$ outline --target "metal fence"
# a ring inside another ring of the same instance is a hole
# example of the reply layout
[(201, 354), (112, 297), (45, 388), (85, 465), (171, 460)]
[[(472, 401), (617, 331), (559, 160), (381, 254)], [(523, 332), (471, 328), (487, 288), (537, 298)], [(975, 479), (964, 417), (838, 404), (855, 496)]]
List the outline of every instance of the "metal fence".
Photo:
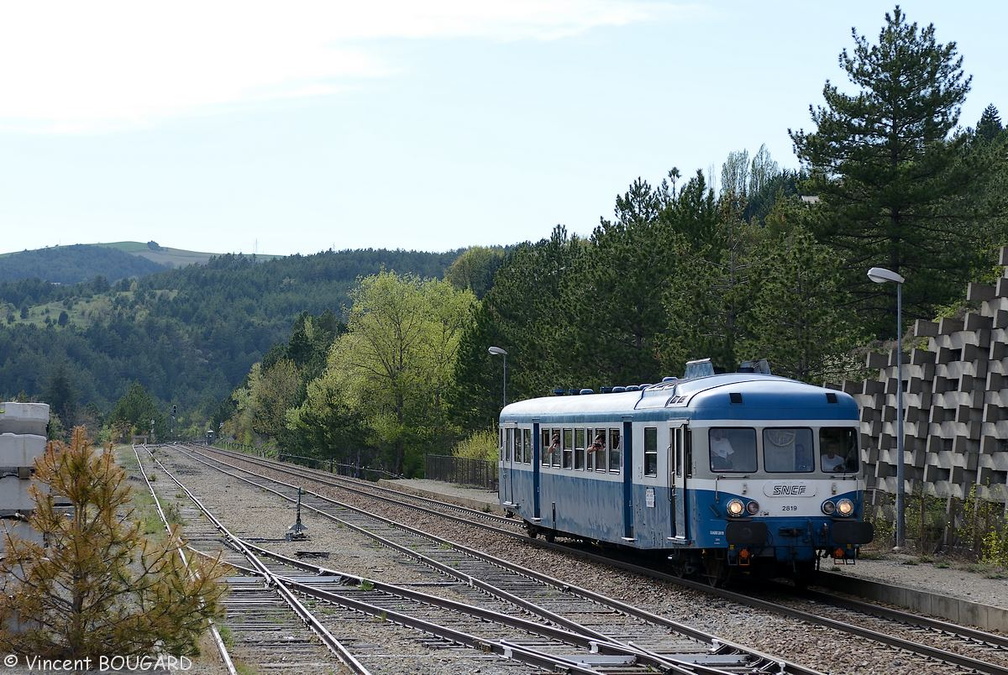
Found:
[(429, 479), (452, 483), (460, 485), (486, 488), (490, 490), (497, 490), (498, 474), (497, 463), (491, 461), (451, 456), (427, 454), (425, 458), (425, 477)]

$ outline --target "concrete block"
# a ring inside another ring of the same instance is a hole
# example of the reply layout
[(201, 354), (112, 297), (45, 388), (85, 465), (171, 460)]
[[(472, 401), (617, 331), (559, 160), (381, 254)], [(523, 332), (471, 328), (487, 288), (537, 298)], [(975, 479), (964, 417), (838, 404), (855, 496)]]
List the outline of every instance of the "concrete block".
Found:
[(936, 322), (918, 319), (915, 322), (911, 330), (914, 337), (934, 337), (938, 335), (938, 325)]
[[(22, 518), (8, 517), (4, 517), (0, 519), (0, 557), (6, 553), (6, 538), (2, 536), (4, 531), (11, 533), (14, 536), (31, 541), (40, 545), (44, 543), (42, 533), (31, 528)], [(26, 516), (31, 512), (29, 511), (21, 512)]]
[(29, 478), (27, 473), (20, 475), (14, 473), (0, 476), (0, 517), (9, 516), (17, 512), (24, 512), (34, 510), (35, 502), (28, 490), (29, 486), (34, 484), (40, 489), (45, 489), (44, 485), (38, 481)]
[(879, 369), (884, 368), (887, 364), (887, 355), (874, 352), (869, 352), (866, 356), (866, 368)]
[(31, 467), (37, 457), (44, 453), (47, 441), (44, 435), (4, 433), (0, 436), (0, 467)]
[[(983, 315), (976, 312), (968, 312), (964, 318), (964, 329), (968, 331), (978, 331), (991, 328), (993, 323), (993, 317)], [(991, 291), (993, 292), (993, 287), (991, 287)]]
[(44, 403), (2, 402), (0, 406), (0, 433), (30, 434), (45, 436), (49, 418), (49, 405)]
[(970, 282), (967, 288), (967, 299), (971, 301), (984, 301), (994, 299), (996, 287), (991, 284), (983, 284)]
[(964, 326), (964, 325), (962, 320), (949, 317), (945, 317), (940, 320), (939, 325), (939, 333), (945, 335), (950, 335), (955, 332), (962, 331)]

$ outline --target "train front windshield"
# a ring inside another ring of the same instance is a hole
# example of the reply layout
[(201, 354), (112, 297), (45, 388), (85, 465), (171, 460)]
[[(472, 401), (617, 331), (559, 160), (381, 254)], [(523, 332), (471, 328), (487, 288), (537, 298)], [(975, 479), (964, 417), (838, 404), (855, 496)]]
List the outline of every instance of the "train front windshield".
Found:
[[(819, 470), (830, 473), (853, 473), (860, 471), (857, 431), (849, 427), (825, 427), (818, 430), (817, 435), (812, 428), (802, 427), (763, 428), (760, 440), (762, 448), (762, 469), (769, 473), (810, 473)], [(712, 471), (722, 473), (753, 473), (759, 471), (759, 450), (757, 429), (744, 427), (712, 427), (709, 431), (710, 467)]]

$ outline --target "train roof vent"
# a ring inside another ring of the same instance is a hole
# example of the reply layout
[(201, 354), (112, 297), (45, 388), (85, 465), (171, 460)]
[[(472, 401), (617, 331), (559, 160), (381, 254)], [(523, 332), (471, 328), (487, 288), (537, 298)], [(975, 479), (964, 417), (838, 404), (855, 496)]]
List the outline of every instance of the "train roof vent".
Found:
[(729, 392), (730, 400), (730, 404), (743, 404), (743, 399), (742, 394), (738, 392)]
[(625, 386), (617, 385), (619, 386), (615, 386), (611, 389), (612, 393), (619, 393), (627, 391)]
[(715, 374), (713, 365), (710, 358), (689, 361), (687, 362), (684, 375), (684, 379), (692, 379), (711, 376)]
[(836, 393), (832, 392), (827, 392), (826, 395), (827, 402), (831, 404), (837, 404), (838, 400)]
[(581, 388), (578, 393), (583, 395), (592, 394), (594, 393), (593, 389), (587, 388)]

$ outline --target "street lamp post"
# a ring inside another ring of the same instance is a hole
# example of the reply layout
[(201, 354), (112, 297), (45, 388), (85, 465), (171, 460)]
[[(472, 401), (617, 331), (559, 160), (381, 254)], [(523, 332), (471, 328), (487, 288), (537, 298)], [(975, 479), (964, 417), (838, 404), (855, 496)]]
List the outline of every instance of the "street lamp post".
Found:
[(897, 391), (897, 446), (896, 469), (896, 513), (895, 536), (895, 550), (902, 550), (904, 543), (904, 531), (905, 513), (904, 494), (905, 490), (904, 465), (903, 393), (902, 360), (902, 310), (901, 289), (905, 279), (902, 275), (887, 269), (873, 266), (867, 273), (870, 280), (876, 283), (892, 282), (896, 284), (897, 292), (897, 378), (898, 382)]
[(506, 399), (506, 389), (507, 369), (506, 365), (507, 351), (500, 347), (494, 346), (490, 346), (487, 351), (493, 355), (501, 355), (503, 358), (503, 406), (507, 406)]

